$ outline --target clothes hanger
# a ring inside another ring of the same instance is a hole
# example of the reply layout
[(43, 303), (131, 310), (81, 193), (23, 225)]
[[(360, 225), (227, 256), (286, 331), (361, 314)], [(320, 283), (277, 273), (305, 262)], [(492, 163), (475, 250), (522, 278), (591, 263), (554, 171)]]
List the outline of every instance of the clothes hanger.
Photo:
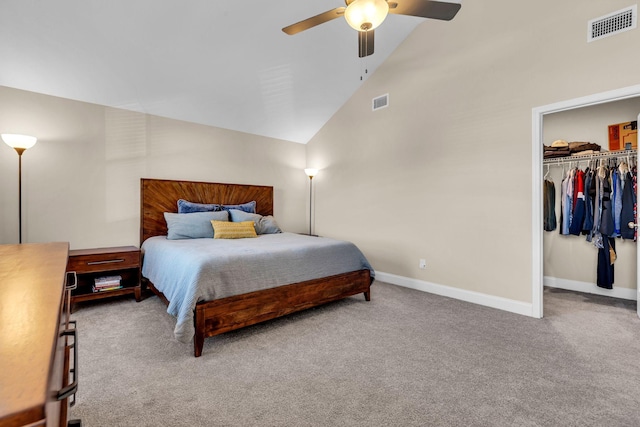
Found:
[(548, 176), (550, 170), (550, 166), (551, 165), (547, 164), (547, 169), (543, 179), (545, 179), (546, 180)]
[(598, 173), (598, 177), (603, 180), (606, 176), (606, 166), (605, 159), (600, 159), (599, 165), (597, 169)]
[(626, 162), (624, 159), (619, 163), (618, 168), (619, 173), (625, 178), (629, 168), (628, 165), (628, 154)]

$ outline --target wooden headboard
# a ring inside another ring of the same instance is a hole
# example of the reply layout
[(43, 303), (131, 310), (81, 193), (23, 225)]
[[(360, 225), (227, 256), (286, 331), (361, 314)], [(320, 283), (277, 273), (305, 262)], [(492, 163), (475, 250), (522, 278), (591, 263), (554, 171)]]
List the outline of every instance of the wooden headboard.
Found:
[(164, 217), (164, 212), (177, 212), (177, 199), (183, 199), (198, 203), (240, 204), (256, 200), (256, 212), (262, 215), (273, 215), (273, 186), (263, 186), (168, 180), (154, 179), (143, 179), (141, 181), (141, 209), (140, 244), (150, 237), (161, 235), (167, 235), (167, 229)]

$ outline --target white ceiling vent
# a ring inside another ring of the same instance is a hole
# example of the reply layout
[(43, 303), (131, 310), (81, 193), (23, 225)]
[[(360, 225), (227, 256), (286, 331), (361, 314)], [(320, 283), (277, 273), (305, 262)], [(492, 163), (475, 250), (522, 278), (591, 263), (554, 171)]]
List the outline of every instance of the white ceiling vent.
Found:
[(636, 28), (637, 24), (637, 4), (601, 17), (593, 19), (588, 22), (588, 42), (596, 40)]
[(377, 97), (372, 100), (372, 111), (387, 107), (389, 104), (389, 94), (386, 94), (381, 96)]

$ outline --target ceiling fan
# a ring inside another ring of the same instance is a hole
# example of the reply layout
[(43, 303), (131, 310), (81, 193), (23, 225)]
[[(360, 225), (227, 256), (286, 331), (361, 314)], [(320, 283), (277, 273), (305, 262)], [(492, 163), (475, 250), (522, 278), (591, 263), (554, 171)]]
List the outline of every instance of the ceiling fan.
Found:
[(345, 0), (346, 7), (338, 7), (283, 28), (282, 31), (289, 35), (293, 35), (342, 16), (346, 19), (347, 23), (358, 32), (358, 47), (359, 57), (365, 57), (374, 53), (374, 31), (384, 20), (388, 13), (451, 21), (461, 7), (461, 4), (429, 0), (399, 0), (395, 1), (381, 0)]

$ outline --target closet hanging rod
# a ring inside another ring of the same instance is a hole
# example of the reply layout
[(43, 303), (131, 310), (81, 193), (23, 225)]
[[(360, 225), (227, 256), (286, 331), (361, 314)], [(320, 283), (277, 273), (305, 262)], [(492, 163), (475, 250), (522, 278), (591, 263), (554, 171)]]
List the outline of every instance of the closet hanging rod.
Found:
[(624, 158), (633, 156), (633, 157), (637, 156), (637, 152), (636, 148), (631, 150), (627, 150), (610, 152), (605, 152), (582, 155), (571, 156), (543, 159), (543, 164), (557, 165), (571, 163), (588, 160), (595, 159), (618, 158)]

